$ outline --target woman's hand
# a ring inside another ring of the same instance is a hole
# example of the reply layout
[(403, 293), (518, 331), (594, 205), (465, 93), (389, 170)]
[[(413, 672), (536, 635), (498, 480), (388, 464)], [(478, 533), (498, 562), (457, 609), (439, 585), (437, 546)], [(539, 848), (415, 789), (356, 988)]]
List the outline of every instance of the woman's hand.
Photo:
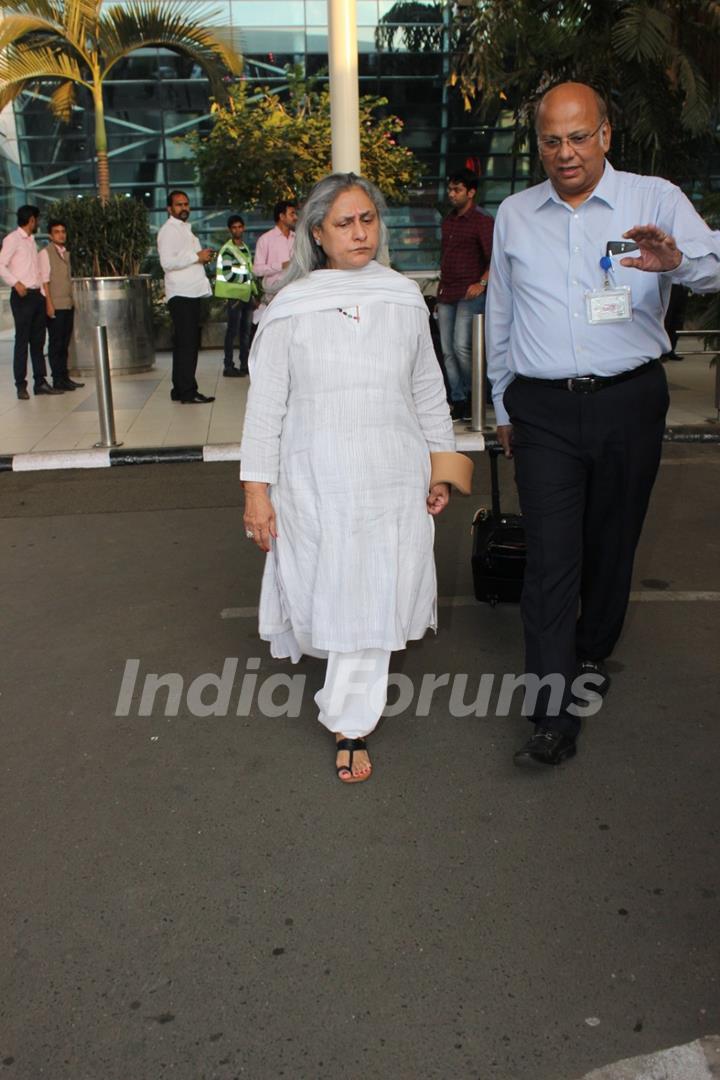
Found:
[(447, 507), (450, 497), (450, 487), (448, 483), (441, 482), (433, 485), (431, 488), (426, 501), (427, 508), (429, 513), (434, 516), (438, 515)]
[(244, 481), (243, 485), (245, 494), (245, 506), (243, 518), (243, 522), (248, 539), (252, 539), (262, 551), (269, 552), (271, 539), (277, 538), (276, 518), (274, 509), (268, 494), (268, 484)]

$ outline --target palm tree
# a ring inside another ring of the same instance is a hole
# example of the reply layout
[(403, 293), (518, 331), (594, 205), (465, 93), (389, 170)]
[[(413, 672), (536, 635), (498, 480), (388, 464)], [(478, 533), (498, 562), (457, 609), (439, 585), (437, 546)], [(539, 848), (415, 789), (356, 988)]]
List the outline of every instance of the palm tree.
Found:
[(490, 116), (501, 108), (514, 110), (522, 136), (530, 129), (532, 102), (552, 83), (569, 79), (593, 83), (609, 99), (615, 124), (614, 161), (640, 171), (660, 171), (674, 179), (686, 179), (713, 142), (720, 105), (720, 51), (716, 45), (720, 28), (720, 5), (714, 0), (471, 0), (458, 6), (456, 59), (451, 81), (460, 87), (467, 105), (478, 104)]
[(150, 46), (163, 47), (189, 56), (202, 67), (210, 81), (213, 93), (222, 99), (226, 91), (222, 79), (229, 73), (240, 74), (242, 59), (208, 24), (209, 17), (204, 5), (176, 0), (130, 0), (122, 6), (113, 5), (103, 9), (103, 0), (0, 0), (0, 109), (41, 80), (57, 80), (50, 102), (53, 114), (62, 121), (69, 120), (75, 100), (76, 86), (85, 87), (92, 95), (94, 109), (98, 196), (104, 202), (111, 196), (104, 105), (104, 84), (115, 65), (137, 49)]

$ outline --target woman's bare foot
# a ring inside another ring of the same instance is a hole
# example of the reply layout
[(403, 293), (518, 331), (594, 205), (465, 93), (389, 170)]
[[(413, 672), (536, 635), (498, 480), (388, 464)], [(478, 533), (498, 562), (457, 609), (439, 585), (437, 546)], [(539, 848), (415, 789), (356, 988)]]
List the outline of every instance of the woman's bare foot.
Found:
[(357, 783), (368, 779), (373, 771), (364, 739), (350, 739), (339, 733), (336, 736), (337, 749), (336, 760), (336, 768), (339, 779), (345, 783)]

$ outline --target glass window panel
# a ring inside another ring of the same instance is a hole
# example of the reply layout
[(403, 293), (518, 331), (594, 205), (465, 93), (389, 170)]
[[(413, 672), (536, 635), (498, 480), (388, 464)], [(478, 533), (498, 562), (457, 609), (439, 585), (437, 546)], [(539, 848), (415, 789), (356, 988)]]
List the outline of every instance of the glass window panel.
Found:
[[(94, 185), (95, 181), (94, 162), (88, 161), (76, 166), (71, 167), (62, 177), (55, 177), (50, 183), (58, 187), (69, 188), (75, 185), (87, 184)], [(39, 172), (32, 178), (38, 180), (48, 173)], [(55, 172), (56, 168), (51, 171)]]
[(378, 52), (374, 51), (370, 53), (360, 53), (358, 59), (358, 67), (360, 86), (360, 93), (379, 93), (377, 80), (377, 76), (379, 71), (379, 57)]
[[(167, 137), (164, 143), (165, 157), (169, 164), (172, 161), (186, 161), (192, 158), (192, 151), (189, 145), (179, 137)], [(182, 134), (188, 134), (198, 128), (189, 128)], [(206, 133), (201, 130), (201, 135)]]
[(375, 27), (378, 21), (378, 9), (376, 0), (357, 0), (356, 6), (357, 12), (357, 27)]
[(381, 54), (381, 68), (383, 75), (399, 77), (442, 76), (442, 54), (438, 52), (420, 52), (398, 51), (398, 42), (396, 41), (394, 51), (383, 50)]
[(358, 51), (360, 53), (375, 52), (377, 48), (375, 37), (375, 30), (370, 27), (358, 27), (357, 31)]
[(231, 0), (232, 20), (234, 26), (243, 27), (294, 27), (301, 27), (305, 25), (305, 14), (303, 0), (264, 0), (260, 2), (256, 0)]
[[(308, 76), (316, 76), (322, 72), (322, 81), (326, 81), (328, 70), (328, 58), (326, 52), (320, 52), (313, 54), (309, 49), (306, 58), (306, 72)], [(360, 93), (364, 92), (361, 85)]]
[(141, 142), (144, 154), (146, 148), (150, 148), (162, 145), (162, 139), (160, 133), (147, 135), (140, 132), (134, 132), (127, 129), (114, 126), (108, 128), (108, 143), (109, 149), (117, 149), (126, 148), (139, 142)]
[(165, 81), (161, 83), (156, 99), (164, 112), (170, 111), (187, 112), (209, 112), (209, 85), (192, 81)]
[(408, 124), (404, 129), (402, 137), (402, 143), (415, 152), (419, 151), (432, 152), (439, 152), (440, 146), (441, 132), (439, 128), (413, 130)]
[(306, 51), (310, 54), (319, 54), (324, 55), (326, 65), (328, 62), (328, 32), (327, 27), (317, 28), (308, 31), (306, 35)]
[(168, 161), (166, 165), (167, 179), (168, 183), (176, 184), (180, 183), (185, 184), (193, 184), (195, 181), (195, 172), (193, 163), (185, 161)]
[(148, 160), (133, 160), (120, 156), (110, 159), (110, 177), (113, 185), (119, 185), (139, 183), (164, 184), (164, 167), (161, 162)]
[(29, 136), (56, 139), (63, 133), (77, 133), (91, 130), (90, 119), (82, 109), (73, 111), (70, 123), (62, 126), (53, 116), (45, 103), (35, 103), (39, 106), (35, 110), (25, 109), (16, 113), (16, 130), (18, 137)]
[(525, 158), (517, 159), (514, 162), (511, 155), (491, 155), (487, 157), (484, 172), (486, 176), (495, 180), (509, 178), (516, 174), (525, 176), (529, 175), (529, 159)]
[(389, 98), (391, 111), (402, 113), (406, 109), (414, 110), (416, 103), (431, 104), (436, 102), (438, 110), (438, 124), (440, 120), (440, 111), (442, 104), (442, 84), (440, 79), (434, 80), (430, 88), (426, 80), (418, 79), (386, 79), (377, 80), (377, 93)]
[(442, 31), (440, 27), (424, 24), (407, 25), (387, 24), (380, 24), (377, 29), (376, 38), (379, 46), (389, 51), (424, 53), (431, 52), (440, 53), (442, 48)]
[[(295, 62), (304, 53), (305, 43), (305, 36), (304, 31), (296, 30), (264, 28), (248, 30), (242, 34), (245, 45), (245, 52), (253, 54), (267, 60), (269, 56), (288, 55), (292, 58), (288, 62)], [(279, 63), (275, 58), (272, 63)]]
[(328, 21), (328, 9), (326, 0), (306, 0), (305, 5), (305, 21), (307, 26), (326, 26)]
[[(110, 80), (116, 80), (135, 78), (156, 79), (158, 74), (158, 49), (140, 49), (116, 63), (111, 70)], [(163, 56), (168, 55), (163, 51)]]

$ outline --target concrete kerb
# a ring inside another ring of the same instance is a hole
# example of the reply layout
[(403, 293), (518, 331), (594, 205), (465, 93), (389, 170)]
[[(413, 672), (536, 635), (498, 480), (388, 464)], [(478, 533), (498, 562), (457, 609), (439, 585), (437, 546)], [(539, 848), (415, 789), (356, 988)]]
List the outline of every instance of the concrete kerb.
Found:
[[(0, 472), (17, 471), (44, 471), (64, 469), (80, 469), (149, 464), (202, 462), (213, 463), (227, 461), (240, 462), (240, 443), (194, 446), (99, 449), (24, 453), (12, 455), (0, 455)], [(706, 444), (720, 443), (720, 424), (677, 426), (665, 430), (664, 441), (671, 443)], [(476, 452), (498, 444), (494, 436), (484, 437), (481, 432), (456, 432), (457, 450), (465, 452)]]
[(720, 1036), (708, 1036), (691, 1043), (666, 1049), (649, 1055), (625, 1059), (585, 1074), (580, 1080), (717, 1080), (720, 1076)]

